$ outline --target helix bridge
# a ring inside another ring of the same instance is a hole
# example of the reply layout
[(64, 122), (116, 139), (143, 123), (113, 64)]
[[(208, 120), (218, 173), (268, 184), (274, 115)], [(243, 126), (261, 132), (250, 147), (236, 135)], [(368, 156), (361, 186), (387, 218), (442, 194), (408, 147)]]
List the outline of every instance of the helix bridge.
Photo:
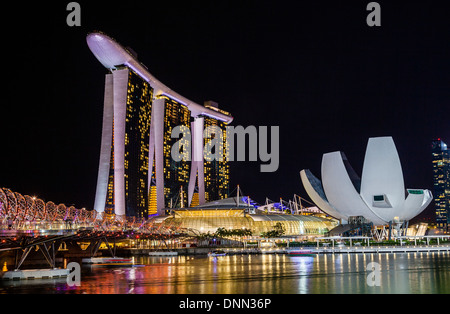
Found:
[(71, 243), (76, 245), (81, 242), (89, 243), (89, 249), (84, 252), (90, 256), (96, 255), (102, 243), (107, 245), (110, 255), (115, 256), (115, 242), (130, 239), (165, 241), (176, 238), (190, 236), (188, 230), (184, 230), (175, 224), (163, 223), (155, 218), (147, 219), (141, 219), (134, 217), (121, 217), (113, 215), (100, 215), (96, 211), (63, 204), (57, 204), (52, 201), (46, 202), (39, 198), (14, 192), (7, 188), (0, 188), (0, 253), (7, 251), (17, 251), (15, 269), (19, 268), (25, 260), (30, 252), (40, 250), (50, 266), (55, 268), (56, 254), (62, 243)]
[(6, 225), (9, 230), (46, 230), (61, 229), (62, 224), (69, 224), (69, 222), (78, 226), (89, 226), (93, 224), (96, 219), (95, 211), (91, 211), (84, 209), (78, 209), (73, 206), (67, 206), (63, 204), (56, 205), (53, 201), (45, 202), (41, 199), (27, 195), (23, 195), (6, 188), (0, 188), (0, 218), (3, 229)]
[(143, 233), (150, 233), (169, 234), (179, 230), (173, 226), (158, 223), (153, 219), (148, 219), (132, 217), (122, 217), (114, 215), (102, 215), (93, 210), (89, 210), (63, 204), (57, 204), (52, 201), (46, 202), (39, 198), (14, 192), (7, 188), (0, 188), (0, 230), (4, 231), (8, 230), (20, 233), (29, 232), (56, 233), (50, 231), (61, 231), (68, 230), (75, 231), (79, 230), (108, 231), (112, 232), (128, 230)]

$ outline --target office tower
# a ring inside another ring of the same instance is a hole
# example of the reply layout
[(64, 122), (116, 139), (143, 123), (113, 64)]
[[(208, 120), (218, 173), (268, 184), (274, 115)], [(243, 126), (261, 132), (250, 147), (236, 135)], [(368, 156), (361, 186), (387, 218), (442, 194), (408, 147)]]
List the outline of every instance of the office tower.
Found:
[(450, 207), (450, 152), (445, 144), (440, 138), (432, 141), (432, 154), (433, 174), (435, 202), (436, 221), (437, 227), (447, 231), (450, 223), (450, 213), (449, 215)]

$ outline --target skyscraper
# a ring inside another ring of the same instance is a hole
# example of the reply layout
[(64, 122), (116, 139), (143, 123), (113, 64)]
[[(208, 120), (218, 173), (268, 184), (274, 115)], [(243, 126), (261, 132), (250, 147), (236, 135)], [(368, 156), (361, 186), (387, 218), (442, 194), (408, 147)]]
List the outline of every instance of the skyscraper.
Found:
[[(106, 191), (106, 200), (105, 209), (107, 213), (111, 214), (115, 212), (115, 208), (118, 204), (115, 193), (115, 187), (118, 187), (124, 191), (123, 196), (120, 201), (125, 209), (125, 216), (147, 217), (149, 204), (148, 194), (149, 142), (153, 88), (127, 67), (118, 68), (114, 73), (106, 74), (104, 115), (101, 158), (99, 172), (99, 180), (104, 181), (107, 174), (107, 188), (103, 184), (98, 191), (103, 197)], [(114, 145), (119, 142), (123, 145)], [(113, 114), (121, 112), (122, 116), (118, 114)]]
[[(229, 197), (229, 174), (228, 153), (227, 128), (226, 130), (227, 123), (209, 116), (205, 116), (201, 115), (192, 123), (193, 137), (199, 135), (198, 133), (203, 132), (204, 138), (193, 142), (194, 144), (200, 142), (204, 145), (201, 147), (202, 151), (196, 151), (198, 147), (193, 147), (194, 154), (200, 155), (203, 152), (202, 162), (195, 164), (198, 157), (194, 156), (191, 174), (192, 181), (190, 183), (188, 194), (188, 202), (190, 206), (202, 205), (205, 201), (208, 202)], [(217, 103), (207, 100), (204, 104), (205, 108), (228, 115), (229, 113), (220, 109)]]
[[(168, 207), (186, 207), (187, 193), (190, 174), (190, 162), (183, 159), (179, 161), (174, 160), (171, 155), (171, 151), (173, 146), (178, 139), (172, 138), (172, 132), (175, 127), (180, 126), (190, 131), (191, 116), (189, 109), (184, 105), (164, 95), (165, 101), (164, 126), (164, 184), (165, 206)], [(190, 148), (190, 143), (186, 138), (182, 138), (184, 147), (188, 149)]]
[[(105, 87), (102, 141), (96, 195), (94, 209), (101, 214), (105, 212), (121, 217), (130, 216), (144, 218), (156, 214), (164, 214), (164, 207), (187, 207), (194, 202), (201, 204), (207, 201), (228, 197), (229, 171), (226, 157), (217, 162), (205, 163), (203, 157), (203, 146), (209, 139), (204, 139), (203, 127), (217, 124), (222, 132), (226, 132), (225, 126), (234, 120), (229, 113), (219, 109), (217, 104), (211, 102), (202, 106), (178, 94), (163, 84), (150, 74), (145, 66), (138, 61), (135, 54), (124, 48), (112, 38), (99, 32), (87, 35), (88, 46), (96, 57), (110, 72), (106, 74)], [(178, 161), (172, 158), (171, 152), (176, 142), (182, 142), (184, 153), (190, 155)], [(178, 139), (172, 137), (172, 132), (177, 126), (188, 133), (190, 137)], [(219, 152), (225, 154), (225, 150)]]
[(447, 231), (450, 224), (450, 152), (445, 143), (440, 138), (432, 141), (432, 154), (433, 172), (435, 203), (436, 221), (437, 227)]
[[(205, 167), (205, 191), (207, 191), (205, 195), (205, 200), (210, 201), (227, 198), (229, 194), (229, 170), (227, 150), (225, 146), (228, 142), (221, 140), (218, 148), (223, 159), (219, 160), (205, 156), (204, 169)], [(207, 117), (205, 119), (205, 128), (212, 126), (216, 126), (222, 133), (222, 139), (227, 139), (226, 123)], [(211, 136), (210, 134), (206, 134), (207, 138)]]

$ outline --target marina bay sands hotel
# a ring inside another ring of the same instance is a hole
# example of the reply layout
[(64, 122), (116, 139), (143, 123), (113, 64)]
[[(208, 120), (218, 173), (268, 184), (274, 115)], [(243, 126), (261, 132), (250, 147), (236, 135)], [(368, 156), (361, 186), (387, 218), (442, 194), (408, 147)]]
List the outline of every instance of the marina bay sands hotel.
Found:
[[(105, 82), (103, 123), (100, 158), (97, 186), (94, 208), (98, 213), (114, 214), (119, 217), (131, 216), (143, 218), (157, 214), (162, 215), (167, 207), (187, 207), (205, 204), (205, 202), (227, 198), (229, 193), (229, 168), (224, 147), (224, 161), (203, 159), (203, 146), (208, 139), (203, 130), (209, 126), (218, 126), (223, 132), (223, 138), (226, 139), (226, 126), (234, 119), (229, 113), (218, 108), (217, 104), (210, 101), (200, 105), (178, 94), (156, 79), (137, 59), (134, 52), (121, 46), (117, 41), (101, 32), (94, 32), (87, 35), (87, 44), (94, 55), (108, 71)], [(178, 139), (172, 138), (172, 129), (178, 126), (189, 128), (192, 140), (184, 143), (192, 153), (192, 161), (172, 159), (171, 153), (172, 147)]]

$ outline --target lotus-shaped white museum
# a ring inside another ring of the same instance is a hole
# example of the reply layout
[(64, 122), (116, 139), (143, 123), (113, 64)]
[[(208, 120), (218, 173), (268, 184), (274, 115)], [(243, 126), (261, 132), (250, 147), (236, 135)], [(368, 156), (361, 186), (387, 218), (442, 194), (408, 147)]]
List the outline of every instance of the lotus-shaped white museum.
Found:
[(408, 221), (422, 212), (430, 203), (432, 199), (432, 194), (429, 190), (417, 189), (405, 189), (402, 168), (395, 144), (392, 137), (369, 138), (363, 167), (362, 178), (358, 176), (349, 163), (344, 153), (338, 151), (323, 155), (321, 172), (322, 182), (308, 170), (302, 170), (300, 174), (303, 185), (310, 198), (320, 209), (336, 219), (340, 219), (342, 224), (348, 223), (349, 217), (363, 216), (367, 221), (372, 222), (374, 226)]

